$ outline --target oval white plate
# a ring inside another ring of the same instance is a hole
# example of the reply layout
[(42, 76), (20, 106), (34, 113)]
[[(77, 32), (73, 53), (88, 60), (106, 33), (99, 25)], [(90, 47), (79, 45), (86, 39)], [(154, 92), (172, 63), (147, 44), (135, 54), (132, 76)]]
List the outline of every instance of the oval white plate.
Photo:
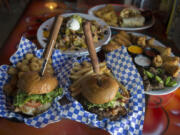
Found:
[[(145, 21), (145, 22), (144, 26), (138, 27), (120, 27), (110, 26), (111, 28), (119, 30), (134, 31), (140, 30), (147, 29), (153, 26), (155, 22), (155, 20), (154, 16), (152, 16), (152, 20), (148, 21)], [(108, 4), (101, 4), (103, 5), (98, 5), (93, 7), (88, 10), (88, 14), (89, 14), (93, 16), (95, 16), (93, 12), (97, 10), (106, 6)], [(128, 7), (128, 6), (117, 4), (111, 4), (117, 13), (118, 12), (119, 12), (124, 8)]]
[[(158, 90), (144, 91), (145, 94), (152, 95), (163, 95), (168, 94), (172, 92), (173, 92), (178, 89), (179, 86), (180, 88), (180, 74), (179, 74), (176, 80), (177, 81), (177, 85), (173, 87), (166, 87), (163, 89)], [(139, 36), (146, 36), (148, 40), (149, 39), (153, 37), (144, 34), (132, 32), (128, 32), (131, 33), (134, 35)], [(157, 40), (156, 41), (155, 39), (154, 44), (160, 46), (166, 46), (160, 42)], [(174, 54), (171, 55), (174, 56)]]
[[(111, 31), (109, 26), (102, 20), (98, 18), (87, 14), (77, 13), (66, 13), (64, 14), (60, 14), (64, 17), (66, 17), (74, 15), (78, 15), (88, 20), (96, 20), (103, 28), (103, 26), (107, 26), (106, 30), (107, 32), (108, 33), (104, 35), (104, 38), (97, 43), (95, 45), (96, 52), (100, 51), (102, 45), (107, 44), (111, 38)], [(50, 29), (54, 21), (54, 17), (51, 18), (47, 20), (43, 23), (42, 23), (38, 29), (37, 34), (37, 38), (40, 44), (44, 49), (47, 43), (44, 41), (48, 39), (43, 36), (43, 30), (44, 28), (49, 29)], [(74, 55), (78, 56), (87, 55), (89, 54), (87, 49), (81, 49), (77, 51), (62, 51), (62, 53), (68, 55), (72, 56)]]

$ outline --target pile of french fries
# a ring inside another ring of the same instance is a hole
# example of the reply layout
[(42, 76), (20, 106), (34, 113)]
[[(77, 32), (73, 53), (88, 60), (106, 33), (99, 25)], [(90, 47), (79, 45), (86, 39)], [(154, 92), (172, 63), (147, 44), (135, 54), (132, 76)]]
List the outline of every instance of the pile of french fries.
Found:
[[(82, 62), (81, 64), (77, 63), (74, 63), (74, 67), (72, 69), (70, 74), (70, 78), (72, 81), (73, 82), (71, 86), (70, 87), (71, 93), (72, 91), (71, 95), (74, 97), (78, 95), (79, 93), (80, 95), (80, 91), (79, 86), (80, 88), (80, 82), (85, 78), (90, 75), (96, 74), (93, 72), (93, 68), (91, 63), (86, 61)], [(103, 62), (99, 64), (100, 70), (100, 74), (111, 74), (110, 70), (107, 67), (105, 62)]]
[[(78, 63), (74, 63), (74, 67), (72, 68), (70, 78), (74, 81), (72, 82), (76, 81), (83, 76), (87, 76), (88, 75), (93, 74), (93, 70), (92, 65), (90, 62), (85, 61), (80, 64)], [(107, 67), (105, 62), (99, 64), (100, 70), (100, 74), (103, 73), (109, 73), (110, 71)]]
[[(81, 81), (88, 76), (91, 75), (96, 74), (93, 72), (93, 68), (91, 63), (86, 61), (85, 61), (80, 64), (78, 63), (74, 63), (74, 67), (72, 69), (70, 74), (70, 78), (72, 81), (73, 82), (71, 86), (70, 85), (71, 94), (74, 98), (75, 97), (81, 93), (80, 84)], [(100, 74), (105, 74), (113, 78), (114, 78), (113, 74), (111, 73), (110, 69), (107, 68), (106, 63), (107, 62), (103, 62), (99, 64), (100, 70)], [(128, 90), (124, 87), (123, 83), (122, 85), (119, 81), (117, 81), (121, 90), (122, 90), (122, 93), (125, 97), (129, 97), (130, 96)]]

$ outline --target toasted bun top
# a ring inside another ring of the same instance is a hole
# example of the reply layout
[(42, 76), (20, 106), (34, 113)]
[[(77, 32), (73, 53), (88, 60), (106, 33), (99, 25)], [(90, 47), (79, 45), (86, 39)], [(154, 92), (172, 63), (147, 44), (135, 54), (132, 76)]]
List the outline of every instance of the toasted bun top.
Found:
[(57, 81), (56, 77), (52, 76), (53, 75), (46, 73), (48, 74), (43, 74), (45, 75), (41, 77), (38, 72), (27, 72), (25, 73), (24, 73), (18, 81), (17, 87), (21, 90), (25, 91), (29, 94), (43, 94), (48, 93), (52, 91), (56, 88), (58, 84), (58, 79)]
[(91, 75), (84, 79), (81, 85), (82, 90), (81, 91), (83, 96), (90, 102), (96, 104), (102, 104), (106, 103), (110, 101), (115, 97), (117, 92), (118, 92), (119, 86), (116, 80), (111, 77), (110, 77), (106, 75)]

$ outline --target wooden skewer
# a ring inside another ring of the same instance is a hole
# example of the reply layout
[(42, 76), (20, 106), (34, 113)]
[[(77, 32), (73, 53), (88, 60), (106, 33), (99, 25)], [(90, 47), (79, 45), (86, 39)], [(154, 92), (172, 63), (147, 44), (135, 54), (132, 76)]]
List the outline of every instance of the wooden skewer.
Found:
[(88, 47), (88, 49), (90, 56), (93, 68), (93, 71), (98, 74), (99, 74), (100, 71), (99, 66), (98, 58), (96, 53), (94, 45), (91, 31), (90, 26), (91, 26), (90, 22), (86, 22), (83, 28), (84, 30), (85, 36), (85, 40)]
[(61, 25), (63, 21), (63, 17), (59, 15), (55, 18), (54, 24), (53, 22), (53, 27), (52, 27), (48, 42), (48, 44), (47, 44), (45, 53), (43, 65), (41, 71), (41, 73), (40, 73), (42, 77), (44, 75), (48, 61), (52, 54), (52, 52), (54, 48), (56, 41)]

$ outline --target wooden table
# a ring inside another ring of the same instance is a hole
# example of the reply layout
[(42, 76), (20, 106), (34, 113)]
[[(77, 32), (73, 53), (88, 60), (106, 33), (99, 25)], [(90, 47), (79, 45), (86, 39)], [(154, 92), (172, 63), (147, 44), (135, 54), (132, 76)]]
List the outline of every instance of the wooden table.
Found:
[[(86, 0), (88, 1), (77, 0), (75, 4), (73, 0), (63, 3), (64, 2), (55, 2), (53, 8), (53, 4), (46, 1), (40, 1), (32, 0), (29, 4), (25, 11), (23, 15), (10, 35), (3, 47), (0, 51), (0, 64), (9, 64), (9, 58), (16, 50), (16, 48), (20, 40), (21, 36), (24, 36), (36, 43), (39, 48), (40, 48), (36, 38), (36, 34), (37, 30), (41, 23), (50, 17), (54, 16), (54, 15), (66, 12), (87, 12), (88, 8), (94, 5), (103, 3), (107, 3), (110, 1), (95, 0), (97, 1)], [(158, 134), (173, 135), (180, 134), (180, 88), (172, 93), (167, 95), (161, 96), (146, 96), (146, 111), (143, 130), (143, 134), (153, 135)], [(0, 118), (0, 135), (12, 135), (16, 134), (19, 135), (36, 135), (34, 134), (41, 135), (69, 135), (73, 134), (82, 135), (90, 135), (109, 134), (105, 131), (100, 129), (94, 128), (90, 128), (89, 126), (70, 120), (64, 119), (59, 122), (51, 124), (43, 128), (38, 129), (31, 127), (19, 122), (11, 121), (6, 119)], [(168, 45), (172, 47), (174, 53), (178, 55), (180, 51), (170, 42), (168, 41), (166, 36), (164, 27), (158, 19), (158, 13), (156, 16), (157, 18), (156, 24), (150, 29), (142, 32), (153, 36), (162, 41)], [(116, 0), (111, 2), (117, 2)]]

